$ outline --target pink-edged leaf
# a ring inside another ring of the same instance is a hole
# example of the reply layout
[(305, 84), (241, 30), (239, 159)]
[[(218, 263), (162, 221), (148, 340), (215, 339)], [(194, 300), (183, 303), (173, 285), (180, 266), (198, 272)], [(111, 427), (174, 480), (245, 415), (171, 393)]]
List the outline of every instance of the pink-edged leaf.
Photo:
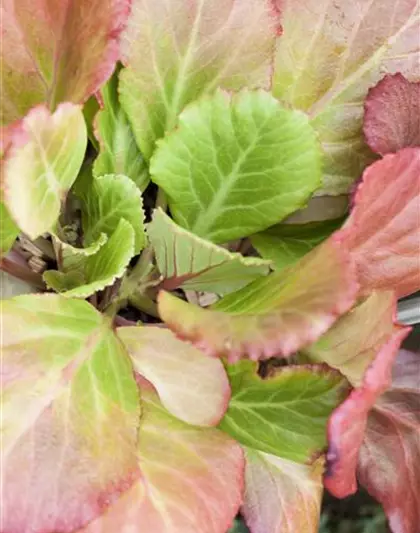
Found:
[(394, 366), (392, 387), (378, 400), (369, 416), (365, 438), (359, 454), (358, 475), (359, 480), (367, 489), (384, 507), (393, 533), (418, 533), (420, 522), (420, 354), (401, 350)]
[(52, 230), (60, 213), (61, 205), (78, 174), (85, 155), (87, 140), (86, 128), (81, 107), (70, 103), (64, 103), (59, 105), (53, 114), (43, 105), (33, 108), (25, 117), (11, 128), (7, 128), (7, 147), (2, 165), (2, 185), (4, 189), (4, 200), (12, 218), (23, 231), (33, 239), (48, 231)]
[(338, 317), (349, 309), (354, 302), (358, 287), (355, 280), (353, 267), (348, 254), (339, 237), (333, 236), (290, 268), (257, 280), (241, 290), (227, 296), (211, 309), (204, 309), (187, 303), (165, 292), (160, 292), (158, 301), (161, 318), (181, 337), (189, 340), (211, 355), (228, 356), (231, 363), (244, 356), (254, 359), (264, 359), (274, 356), (288, 356), (315, 340), (329, 329)]
[(420, 6), (417, 0), (275, 0), (280, 10), (283, 33), (278, 41), (273, 83), (273, 94), (282, 101), (294, 107), (308, 112), (325, 150), (324, 187), (316, 193), (334, 195), (347, 193), (373, 156), (365, 142), (363, 134), (363, 104), (369, 89), (388, 73), (402, 72), (409, 80), (416, 81), (420, 80), (420, 41), (418, 37), (420, 20)]
[(224, 415), (230, 398), (230, 391), (229, 382), (224, 367), (220, 360), (210, 358), (193, 346), (178, 339), (170, 330), (156, 327), (126, 327), (117, 329), (118, 335), (132, 359), (134, 369), (154, 385), (165, 408), (175, 416), (188, 423), (203, 426), (209, 426), (216, 425)]
[(353, 387), (359, 387), (363, 382), (365, 373), (374, 361), (380, 348), (395, 334), (402, 330), (407, 332), (408, 329), (396, 324), (396, 299), (394, 293), (390, 291), (374, 292), (336, 322), (330, 330), (313, 345), (307, 348), (305, 352), (312, 360), (325, 363), (338, 370), (346, 377)]
[(203, 94), (212, 92), (218, 87), (234, 91), (245, 86), (269, 88), (270, 83), (272, 58), (278, 26), (278, 15), (271, 0), (153, 0), (133, 0), (133, 9), (123, 41), (124, 64), (128, 67), (122, 71), (120, 79), (121, 102), (131, 122), (139, 146), (146, 159), (151, 157), (156, 141), (175, 126), (178, 115), (185, 106)]
[(24, 116), (30, 108), (39, 103), (46, 103), (52, 110), (59, 102), (68, 101), (81, 104), (106, 81), (113, 71), (119, 56), (119, 36), (125, 25), (130, 9), (130, 0), (62, 0), (58, 1), (42, 0), (4, 0), (1, 7), (2, 33), (1, 61), (2, 65), (2, 99), (1, 120), (2, 124), (7, 124)]
[(369, 92), (365, 104), (364, 131), (367, 142), (372, 150), (382, 155), (408, 147), (420, 146), (420, 82), (410, 82), (400, 73), (393, 75), (387, 75), (373, 88)]
[(79, 533), (131, 533), (135, 532), (156, 533), (225, 533), (232, 523), (242, 500), (244, 458), (240, 446), (216, 428), (199, 428), (188, 425), (172, 417), (160, 404), (155, 393), (151, 391), (142, 383), (141, 389), (144, 408), (139, 435), (139, 463), (143, 477), (103, 515)]
[(2, 533), (70, 533), (102, 514), (108, 505), (128, 489), (140, 474), (137, 461), (137, 433), (140, 410), (138, 390), (128, 358), (106, 319), (86, 302), (71, 300), (55, 295), (29, 295), (2, 302), (2, 430), (2, 465), (1, 474), (2, 496)]
[(388, 154), (381, 160), (371, 165), (363, 174), (363, 180), (356, 191), (353, 210), (344, 230), (346, 243), (351, 250), (353, 258), (356, 263), (359, 281), (363, 292), (368, 292), (374, 289), (395, 290), (399, 298), (420, 289), (420, 148), (406, 148), (395, 154)]
[(400, 327), (391, 335), (389, 339), (379, 350), (375, 358), (365, 373), (361, 385), (353, 390), (348, 398), (336, 410), (330, 418), (328, 429), (329, 447), (327, 458), (329, 468), (324, 483), (328, 490), (337, 497), (343, 498), (357, 491), (356, 472), (359, 451), (364, 438), (369, 412), (380, 395), (386, 391), (391, 383), (391, 373), (394, 360), (401, 343), (411, 329)]
[(320, 457), (311, 465), (300, 464), (271, 455), (246, 448), (245, 492), (242, 510), (248, 526), (252, 533), (318, 533), (319, 517), (323, 491), (322, 480), (324, 465), (324, 458)]

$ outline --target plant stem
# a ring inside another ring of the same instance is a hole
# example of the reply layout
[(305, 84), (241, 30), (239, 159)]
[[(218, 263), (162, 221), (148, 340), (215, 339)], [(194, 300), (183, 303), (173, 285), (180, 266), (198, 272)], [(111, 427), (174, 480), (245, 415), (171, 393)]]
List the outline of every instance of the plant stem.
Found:
[(165, 213), (167, 209), (167, 200), (165, 192), (160, 188), (158, 190), (155, 208), (161, 208)]
[(129, 304), (137, 309), (146, 313), (156, 318), (160, 318), (157, 307), (156, 303), (152, 300), (146, 296), (142, 294), (133, 294), (128, 297)]

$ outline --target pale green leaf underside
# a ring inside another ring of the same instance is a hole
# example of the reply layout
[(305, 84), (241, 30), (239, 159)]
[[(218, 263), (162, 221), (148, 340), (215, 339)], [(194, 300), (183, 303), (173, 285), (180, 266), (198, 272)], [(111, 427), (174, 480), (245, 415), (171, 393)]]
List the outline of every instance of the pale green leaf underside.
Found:
[(149, 182), (148, 168), (137, 146), (131, 127), (125, 114), (119, 103), (117, 90), (118, 82), (118, 71), (101, 90), (104, 107), (97, 114), (95, 120), (95, 133), (100, 144), (100, 152), (93, 166), (93, 173), (97, 177), (109, 174), (124, 174), (134, 181), (141, 191), (145, 189)]
[(318, 533), (319, 519), (323, 489), (324, 457), (320, 457), (311, 464), (301, 464), (245, 447), (246, 466), (245, 471), (245, 491), (242, 511), (247, 523), (254, 533)]
[(278, 224), (260, 233), (255, 234), (251, 238), (252, 243), (261, 256), (272, 261), (278, 270), (293, 264), (319, 244), (342, 225), (343, 219), (310, 223), (308, 224)]
[(66, 103), (59, 106), (52, 116), (47, 109), (41, 106), (32, 109), (12, 134), (12, 147), (7, 153), (4, 165), (5, 202), (14, 219), (22, 230), (33, 239), (45, 232), (52, 230), (59, 215), (62, 201), (75, 180), (84, 158), (87, 141), (86, 127), (80, 106)]
[(4, 204), (0, 201), (0, 254), (2, 255), (8, 252), (12, 246), (15, 240), (19, 233), (19, 229), (11, 218)]
[(179, 113), (189, 104), (204, 94), (210, 94), (218, 87), (235, 91), (244, 87), (265, 88), (270, 85), (272, 58), (279, 22), (270, 0), (170, 0), (135, 0), (122, 43), (123, 62), (127, 67), (121, 72), (119, 89), (121, 102), (131, 122), (139, 147), (148, 160), (152, 156), (156, 141), (175, 126)]
[(147, 226), (147, 232), (150, 242), (154, 249), (159, 270), (164, 279), (161, 287), (169, 291), (179, 287), (189, 290), (214, 292), (218, 294), (224, 294), (240, 289), (258, 277), (268, 274), (271, 263), (258, 258), (244, 257), (238, 253), (231, 253), (227, 250), (201, 238), (182, 228), (172, 221), (162, 210), (158, 209), (154, 212), (153, 221)]
[(273, 83), (273, 94), (288, 105), (308, 112), (325, 150), (324, 187), (317, 193), (336, 195), (348, 192), (352, 184), (361, 174), (364, 168), (374, 157), (365, 142), (362, 130), (364, 101), (368, 91), (387, 73), (401, 72), (414, 81), (420, 76), (420, 48), (418, 36), (420, 17), (418, 0), (398, 0), (394, 2), (379, 0), (349, 2), (345, 0), (285, 0), (282, 4), (282, 37), (278, 40)]
[(117, 333), (131, 358), (134, 369), (154, 385), (165, 408), (176, 417), (190, 424), (198, 426), (215, 426), (221, 419), (226, 409), (230, 395), (230, 387), (222, 362), (218, 359), (209, 357), (193, 346), (180, 340), (169, 329), (156, 327), (119, 327)]
[(178, 129), (161, 141), (151, 161), (151, 178), (167, 193), (170, 208), (175, 221), (198, 236), (219, 243), (247, 236), (279, 222), (288, 215), (303, 206), (314, 190), (321, 184), (321, 153), (315, 134), (303, 113), (283, 108), (270, 94), (263, 91), (244, 91), (232, 96), (219, 90), (212, 97), (205, 97), (190, 105), (180, 116)]
[(314, 453), (324, 448), (327, 444), (326, 429), (328, 418), (343, 398), (343, 379), (340, 374), (321, 366), (295, 366), (285, 367), (277, 372), (276, 376), (264, 380), (255, 374), (256, 367), (254, 363), (247, 361), (242, 361), (234, 365), (229, 365), (227, 369), (231, 384), (232, 394), (228, 409), (219, 427), (244, 445), (258, 450), (301, 463), (308, 461)]
[(85, 298), (113, 284), (115, 280), (123, 276), (128, 264), (134, 253), (134, 244), (135, 236), (133, 228), (125, 219), (121, 219), (115, 231), (107, 241), (92, 255), (79, 256), (76, 263), (66, 272), (52, 271), (45, 272), (43, 276), (47, 285), (66, 297)]
[(89, 246), (99, 238), (102, 233), (110, 235), (114, 232), (122, 218), (129, 222), (135, 233), (134, 255), (140, 252), (145, 245), (146, 239), (144, 227), (144, 216), (142, 198), (140, 191), (134, 182), (126, 176), (113, 174), (93, 179), (90, 187), (80, 188), (77, 192), (82, 200), (82, 218), (84, 241), (85, 246)]

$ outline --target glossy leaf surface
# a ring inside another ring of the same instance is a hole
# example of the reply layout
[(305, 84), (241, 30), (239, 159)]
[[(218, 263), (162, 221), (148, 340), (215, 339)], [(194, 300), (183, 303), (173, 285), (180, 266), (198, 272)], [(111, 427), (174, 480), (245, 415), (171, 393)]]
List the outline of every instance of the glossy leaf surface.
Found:
[(309, 366), (292, 366), (278, 369), (274, 375), (262, 380), (256, 373), (256, 364), (247, 360), (233, 365), (229, 365), (227, 369), (232, 390), (232, 396), (226, 413), (219, 426), (223, 430), (245, 446), (299, 463), (304, 463), (311, 460), (314, 454), (326, 446), (326, 429), (329, 416), (347, 393), (347, 387), (341, 375), (325, 366), (317, 365)]
[(258, 251), (262, 257), (272, 260), (278, 270), (286, 267), (295, 263), (302, 257), (308, 253), (315, 247), (322, 242), (341, 226), (343, 219), (342, 219), (302, 224), (280, 224), (273, 226), (262, 232), (256, 234), (251, 237), (252, 244)]
[(180, 116), (178, 128), (161, 141), (151, 161), (151, 179), (166, 192), (172, 215), (177, 223), (201, 237), (219, 243), (247, 236), (279, 222), (288, 215), (305, 204), (312, 192), (320, 185), (321, 171), (321, 152), (315, 134), (303, 113), (286, 109), (268, 93), (263, 91), (242, 91), (234, 96), (218, 90), (215, 95), (205, 97), (187, 107)]

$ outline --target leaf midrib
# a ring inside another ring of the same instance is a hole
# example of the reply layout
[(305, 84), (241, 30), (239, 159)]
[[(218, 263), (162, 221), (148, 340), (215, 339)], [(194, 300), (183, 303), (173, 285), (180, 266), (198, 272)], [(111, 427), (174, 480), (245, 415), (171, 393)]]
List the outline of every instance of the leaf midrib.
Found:
[(232, 169), (225, 178), (225, 181), (214, 196), (206, 210), (201, 212), (191, 229), (191, 231), (201, 237), (205, 237), (209, 229), (213, 224), (218, 215), (225, 200), (231, 189), (242, 176), (242, 175), (239, 171), (251, 152), (255, 149), (261, 136), (261, 132), (272, 117), (270, 114), (265, 119), (257, 129), (256, 129), (253, 141), (242, 151)]

